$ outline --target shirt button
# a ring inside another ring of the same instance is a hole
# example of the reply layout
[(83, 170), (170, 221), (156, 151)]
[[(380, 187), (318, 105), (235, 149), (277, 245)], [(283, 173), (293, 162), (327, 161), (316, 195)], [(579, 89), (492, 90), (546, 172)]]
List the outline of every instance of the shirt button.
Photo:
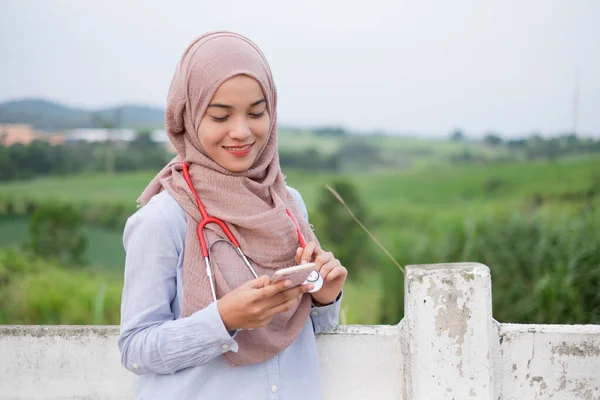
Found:
[(137, 370), (141, 367), (136, 363), (133, 363), (132, 366), (133, 369)]
[(278, 388), (278, 387), (274, 385), (274, 386), (271, 387), (271, 391), (274, 393), (277, 392)]
[(228, 350), (229, 348), (230, 347), (226, 344), (224, 344), (221, 346), (223, 350)]
[(312, 315), (317, 316), (315, 315), (319, 315), (319, 313), (315, 311), (314, 312), (313, 310)]

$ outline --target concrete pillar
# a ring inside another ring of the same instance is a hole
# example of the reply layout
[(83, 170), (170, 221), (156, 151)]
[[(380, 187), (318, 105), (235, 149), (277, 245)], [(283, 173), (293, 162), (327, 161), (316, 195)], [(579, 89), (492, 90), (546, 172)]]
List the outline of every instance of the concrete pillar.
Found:
[(448, 399), (494, 400), (493, 364), (496, 334), (492, 319), (491, 282), (488, 266), (476, 263), (408, 265), (405, 271), (405, 315), (403, 328), (407, 341), (405, 352), (405, 400)]

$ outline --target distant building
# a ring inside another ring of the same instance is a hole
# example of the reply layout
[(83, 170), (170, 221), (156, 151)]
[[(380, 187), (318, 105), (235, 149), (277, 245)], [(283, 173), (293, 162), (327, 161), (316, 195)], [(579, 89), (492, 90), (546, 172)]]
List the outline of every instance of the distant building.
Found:
[(34, 140), (39, 138), (39, 133), (32, 129), (31, 125), (19, 124), (5, 124), (0, 126), (0, 143), (6, 146), (11, 146), (18, 143), (26, 145), (30, 143)]
[(169, 138), (165, 130), (155, 130), (151, 132), (151, 137), (154, 142), (161, 144), (166, 147), (167, 151), (171, 152), (172, 153), (176, 153), (176, 151)]
[(109, 141), (130, 142), (135, 138), (136, 132), (132, 129), (101, 129), (74, 129), (67, 132), (66, 137), (66, 142), (75, 142), (79, 141), (92, 142), (102, 142)]
[[(18, 143), (26, 145), (30, 144), (33, 140), (43, 140), (53, 145), (78, 142), (99, 143), (107, 141), (111, 141), (123, 144), (131, 142), (135, 139), (137, 132), (133, 129), (75, 129), (59, 134), (49, 134), (40, 132), (34, 129), (31, 125), (25, 124), (0, 124), (0, 145), (9, 146)], [(155, 142), (163, 146), (170, 152), (175, 152), (175, 150), (170, 142), (168, 136), (164, 130), (155, 130), (151, 132), (151, 139)]]
[[(68, 131), (65, 136), (67, 142), (75, 142), (79, 141), (92, 142), (102, 142), (110, 140), (114, 142), (127, 143), (132, 141), (136, 138), (137, 131), (133, 129), (99, 129), (76, 129)], [(164, 146), (169, 152), (175, 152), (166, 132), (163, 130), (154, 130), (150, 132), (152, 141), (153, 141)]]
[(25, 124), (0, 124), (0, 144), (6, 146), (10, 146), (17, 144), (29, 145), (33, 140), (42, 140), (54, 145), (60, 144), (64, 143), (64, 135), (60, 134), (45, 134), (35, 130), (31, 125)]

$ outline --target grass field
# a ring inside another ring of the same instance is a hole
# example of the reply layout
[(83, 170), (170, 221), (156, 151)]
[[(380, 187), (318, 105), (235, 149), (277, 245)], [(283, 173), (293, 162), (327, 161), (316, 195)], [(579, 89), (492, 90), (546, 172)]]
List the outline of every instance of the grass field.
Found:
[[(600, 220), (596, 213), (600, 191), (600, 157), (580, 157), (548, 162), (454, 166), (435, 166), (390, 172), (320, 173), (285, 171), (288, 184), (298, 189), (303, 195), (313, 222), (318, 222), (315, 209), (320, 196), (328, 195), (323, 187), (338, 180), (347, 180), (355, 185), (371, 216), (371, 226), (378, 237), (403, 264), (428, 262), (487, 261), (494, 277), (494, 306), (500, 316), (516, 322), (516, 315), (530, 322), (560, 322), (565, 315), (576, 315), (584, 321), (587, 315), (600, 315), (600, 293), (595, 285), (599, 282)], [(121, 175), (86, 175), (39, 179), (0, 184), (0, 193), (39, 199), (56, 199), (75, 203), (114, 202), (134, 208), (136, 199), (154, 173), (147, 172)], [(390, 292), (401, 292), (402, 275), (390, 262), (379, 254), (373, 260), (377, 268), (347, 284), (343, 313), (344, 322), (371, 324), (381, 321), (379, 314)], [(85, 228), (90, 244), (87, 255), (92, 265), (118, 272), (122, 269), (123, 255), (120, 232)], [(0, 247), (19, 242), (27, 235), (26, 221), (22, 220), (2, 220), (0, 224)], [(401, 298), (389, 297), (395, 308), (386, 321), (393, 321), (401, 311)], [(365, 234), (365, 246), (372, 246)], [(511, 314), (511, 307), (522, 313)]]
[[(102, 270), (122, 270), (125, 253), (122, 244), (122, 232), (86, 226), (82, 229), (87, 239), (86, 251), (83, 258), (89, 263), (88, 267), (93, 269)], [(0, 218), (0, 248), (13, 247), (19, 247), (29, 241), (29, 217), (20, 216), (18, 217), (4, 218)]]
[[(286, 171), (287, 183), (300, 191), (310, 210), (315, 203), (319, 192), (328, 183), (338, 180), (351, 180), (374, 213), (382, 210), (386, 216), (410, 208), (411, 212), (431, 211), (431, 207), (441, 207), (463, 211), (465, 205), (485, 209), (496, 206), (518, 206), (536, 194), (553, 196), (585, 190), (600, 181), (600, 158), (579, 158), (558, 161), (521, 164), (501, 164), (430, 168), (426, 170), (413, 170), (389, 172), (341, 173), (330, 173)], [(136, 199), (155, 174), (148, 172), (130, 174), (108, 175), (81, 175), (66, 177), (52, 177), (4, 183), (0, 184), (0, 193), (43, 199), (54, 199), (72, 202), (111, 202), (134, 206)]]

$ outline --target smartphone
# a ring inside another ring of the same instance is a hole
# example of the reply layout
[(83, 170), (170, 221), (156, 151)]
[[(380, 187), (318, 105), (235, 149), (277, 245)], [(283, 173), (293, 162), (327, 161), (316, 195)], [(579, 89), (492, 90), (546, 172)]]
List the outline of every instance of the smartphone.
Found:
[(292, 284), (290, 287), (298, 286), (305, 282), (313, 270), (315, 270), (315, 263), (308, 263), (281, 269), (275, 271), (271, 277), (271, 283), (274, 283), (283, 280), (287, 279), (291, 280)]

